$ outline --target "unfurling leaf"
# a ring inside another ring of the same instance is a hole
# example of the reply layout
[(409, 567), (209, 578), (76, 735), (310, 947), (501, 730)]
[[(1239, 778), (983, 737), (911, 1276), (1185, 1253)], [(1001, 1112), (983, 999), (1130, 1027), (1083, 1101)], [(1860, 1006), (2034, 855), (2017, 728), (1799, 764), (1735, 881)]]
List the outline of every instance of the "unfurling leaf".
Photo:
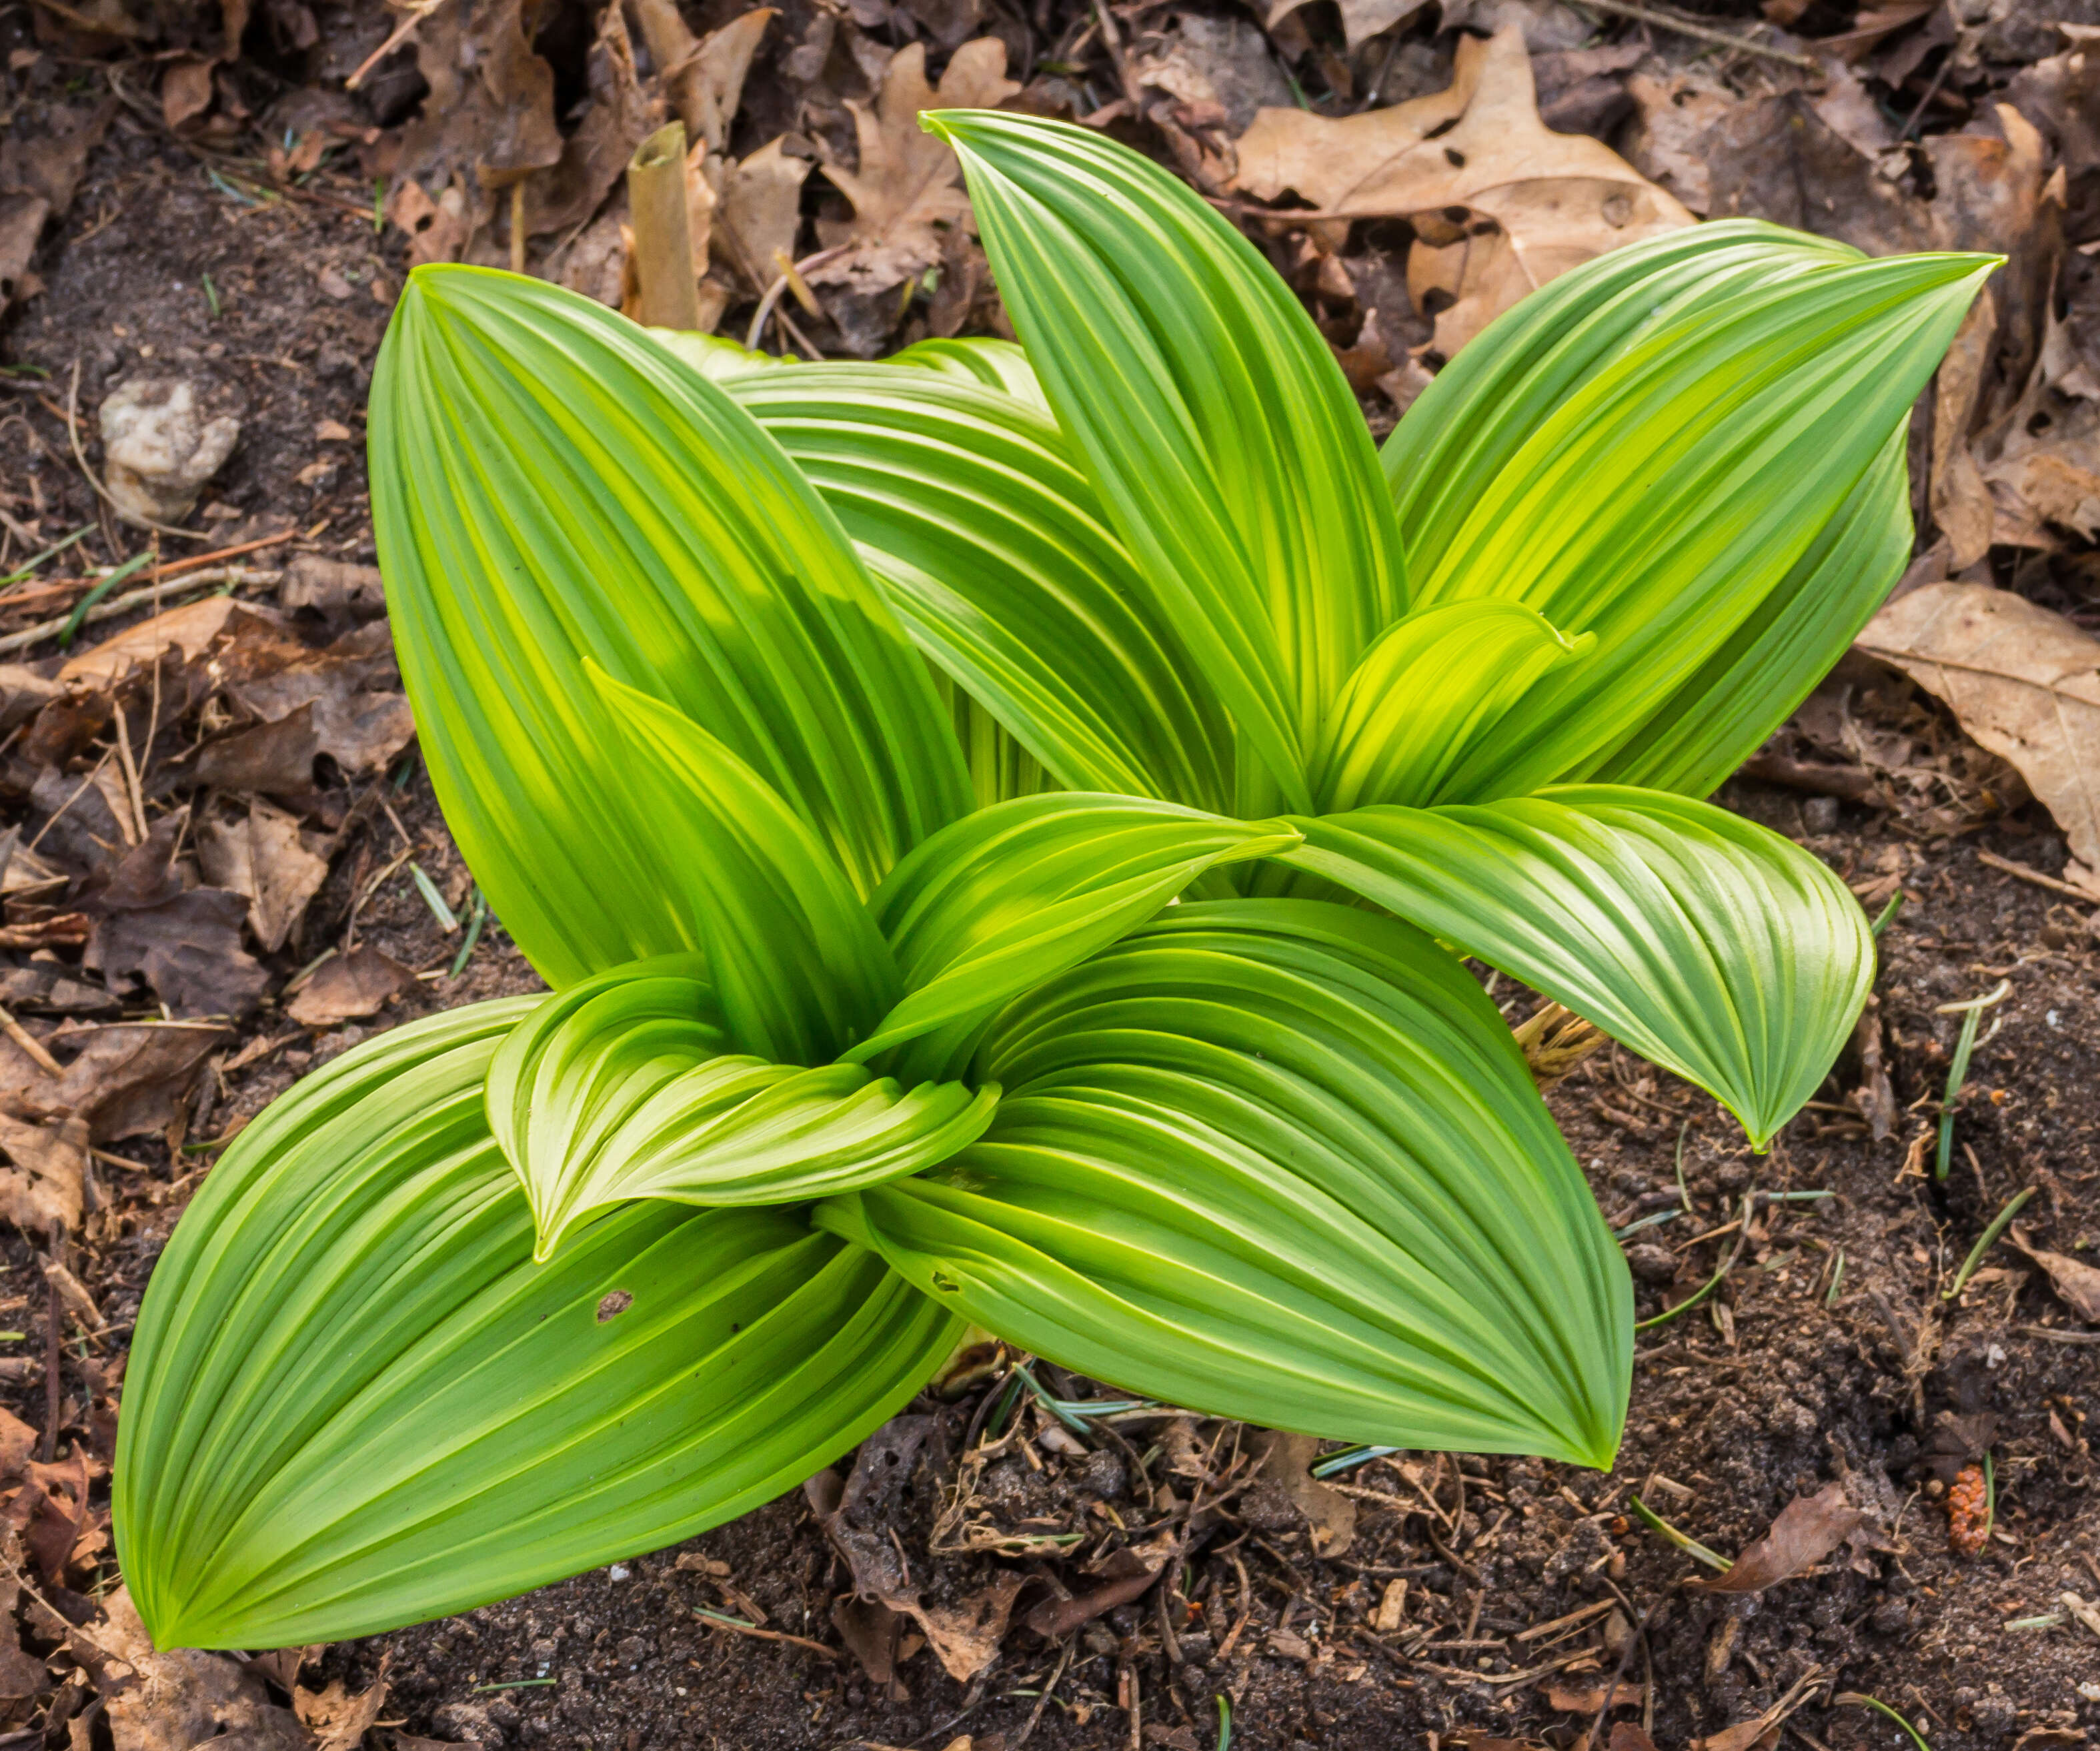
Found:
[(705, 1205), (779, 1205), (876, 1183), (944, 1159), (982, 1132), (998, 1101), (996, 1084), (973, 1090), (956, 1081), (906, 1087), (852, 1063), (804, 1068), (734, 1053), (699, 959), (672, 957), (614, 970), (547, 999), (501, 1044), (489, 1068), (487, 1106), (491, 1128), (523, 1186), (538, 1228), (537, 1258), (551, 1257), (566, 1232), (602, 1208), (645, 1197)]
[(532, 1216), (488, 1132), (481, 1085), (496, 1043), (531, 1008), (531, 999), (474, 1005), (405, 1026), (335, 1060), (271, 1107), (226, 1153), (154, 1271), (131, 1352), (112, 1508), (125, 1576), (157, 1647), (252, 1647), (346, 1639), (465, 1609), (716, 1525), (770, 1498), (850, 1446), (907, 1399), (953, 1343), (959, 1325), (862, 1251), (812, 1231), (794, 1209), (706, 1210), (653, 1200), (604, 1217), (545, 1265), (532, 1262)]

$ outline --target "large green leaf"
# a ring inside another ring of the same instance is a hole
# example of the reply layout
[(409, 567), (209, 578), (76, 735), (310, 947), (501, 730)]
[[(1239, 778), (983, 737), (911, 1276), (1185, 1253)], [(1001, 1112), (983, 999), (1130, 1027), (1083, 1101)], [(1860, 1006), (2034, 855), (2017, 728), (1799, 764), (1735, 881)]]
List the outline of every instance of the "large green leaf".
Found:
[[(1824, 265), (1672, 305), (1666, 318), (1637, 331), (1533, 424), (1490, 475), (1465, 469), (1470, 495), (1451, 506), (1458, 524), (1413, 571), (1421, 603), (1489, 598), (1524, 602), (1569, 633), (1595, 632), (1599, 645), (1590, 660), (1549, 675), (1476, 749), (1471, 801), (1521, 794), (1560, 777), (1586, 777), (1675, 702), (1665, 737), (1705, 717), (1705, 701), (1679, 695), (1747, 624), (1801, 612), (1802, 564), (1868, 482), (1996, 258), (1926, 255)], [(1758, 683), (1728, 663), (1754, 696), (1732, 704), (1738, 723), (1766, 721), (1798, 692), (1799, 670), (1774, 671)], [(1826, 637), (1886, 577), (1879, 561), (1851, 577), (1816, 568), (1815, 587), (1844, 590), (1846, 602), (1820, 627)], [(1538, 411), (1524, 403), (1500, 413), (1505, 422)]]
[[(1002, 113), (944, 110), (921, 118), (956, 149), (999, 289), (1060, 425), (1077, 446), (1108, 517), (1268, 770), (1275, 795), (1307, 807), (1306, 764), (1322, 713), (1367, 646), (1406, 605), (1401, 546), (1362, 418), (1328, 347), (1287, 285), (1235, 228), (1170, 173), (1089, 130)], [(1250, 772), (1240, 812), (1261, 800)]]
[(980, 383), (892, 365), (828, 364), (743, 376), (730, 391), (809, 476), (889, 591), (896, 611), (931, 659), (986, 707), (1064, 787), (1157, 796), (1221, 811), (1232, 806), (1233, 728), (1167, 613), (1159, 611), (1127, 551), (1111, 531), (1065, 438), (1042, 410)]
[(1625, 1265), (1493, 1006), (1454, 959), (1404, 924), (1313, 901), (1187, 904), (1006, 1011), (985, 1046), (979, 1066), (1009, 1090), (986, 1137), (938, 1168), (819, 1205), (818, 1223), (880, 1249), (902, 1275), (972, 1320), (1062, 1364), (1179, 1404), (1314, 1434), (1415, 1447), (1537, 1453), (1599, 1467), (1609, 1464), (1625, 1415), (1632, 1302)]
[(1037, 375), (1023, 348), (1012, 342), (990, 338), (968, 337), (955, 338), (928, 338), (908, 346), (884, 362), (892, 366), (910, 366), (997, 389), (1046, 414), (1050, 411)]
[(1307, 843), (1282, 860), (1331, 879), (1551, 997), (1645, 1056), (1704, 1087), (1734, 1112), (1759, 1149), (1815, 1090), (1851, 1030), (1871, 984), (1875, 948), (1862, 911), (1844, 884), (1818, 859), (1770, 831), (1704, 803), (1619, 786), (1571, 786), (1484, 806), (1366, 809), (1299, 825)]
[(626, 795), (619, 736), (582, 672), (584, 659), (677, 707), (738, 754), (801, 816), (865, 892), (917, 841), (968, 807), (968, 779), (924, 666), (822, 501), (774, 442), (720, 390), (611, 311), (546, 283), (476, 268), (418, 268), (397, 307), (374, 379), (370, 443), (375, 528), (404, 679), (447, 821), (493, 905), (535, 965), (554, 983), (699, 941), (690, 896), (662, 859), (655, 825)]
[(548, 1265), (533, 1264), (532, 1215), (485, 1125), (482, 1081), (497, 1041), (531, 1006), (514, 999), (461, 1009), (401, 1028), (334, 1061), (268, 1108), (214, 1168), (153, 1271), (130, 1356), (112, 1496), (117, 1545), (128, 1585), (157, 1645), (246, 1648), (340, 1640), (465, 1609), (679, 1538), (747, 1511), (837, 1456), (911, 1397), (955, 1338), (956, 1322), (862, 1251), (811, 1230), (794, 1210), (705, 1210), (651, 1200), (596, 1222)]
[(976, 1138), (990, 1121), (999, 1093), (995, 1085), (976, 1090), (955, 1081), (905, 1088), (854, 1063), (801, 1068), (733, 1052), (700, 959), (669, 956), (600, 975), (548, 998), (505, 1038), (490, 1066), (487, 1090), (489, 1125), (523, 1184), (537, 1227), (536, 1258), (550, 1258), (567, 1232), (602, 1208), (647, 1197), (705, 1205), (780, 1205), (874, 1183), (937, 1162)]
[(777, 1063), (822, 1064), (868, 1034), (902, 991), (889, 949), (845, 876), (801, 820), (745, 763), (673, 706), (611, 679), (586, 660), (587, 677), (625, 738), (627, 790), (656, 825), (660, 846), (698, 920), (720, 1005), (735, 1048)]
[(1894, 587), (1910, 560), (1913, 533), (1906, 456), (1908, 422), (1891, 432), (1879, 460), (1784, 579), (1706, 663), (1597, 767), (1598, 781), (1643, 785), (1702, 798), (1717, 788), (1789, 717), (1842, 657)]
[(1493, 480), (1561, 404), (1645, 334), (1683, 315), (1712, 310), (1740, 291), (1780, 285), (1865, 259), (1851, 245), (1757, 220), (1724, 219), (1670, 232), (1607, 253), (1557, 276), (1499, 316), (1453, 357), (1411, 405), (1379, 451), (1411, 565), (1418, 577), (1434, 569)]
[(1542, 674), (1588, 652), (1593, 639), (1568, 639), (1530, 608), (1513, 603), (1476, 599), (1422, 609), (1398, 621), (1367, 652), (1329, 714), (1312, 767), (1313, 794), (1322, 814), (1383, 803), (1427, 806), (1468, 793), (1468, 757), (1488, 731), (1522, 702)]
[(871, 909), (894, 953), (907, 993), (851, 1055), (862, 1060), (902, 1041), (931, 1035), (900, 1062), (913, 1075), (941, 1075), (985, 1021), (1004, 1003), (1071, 966), (1134, 928), (1215, 866), (1269, 856), (1300, 842), (1297, 831), (1275, 822), (1244, 824), (1156, 801), (1089, 794), (1058, 793), (1011, 801), (977, 812), (934, 836), (899, 864), (874, 898)]

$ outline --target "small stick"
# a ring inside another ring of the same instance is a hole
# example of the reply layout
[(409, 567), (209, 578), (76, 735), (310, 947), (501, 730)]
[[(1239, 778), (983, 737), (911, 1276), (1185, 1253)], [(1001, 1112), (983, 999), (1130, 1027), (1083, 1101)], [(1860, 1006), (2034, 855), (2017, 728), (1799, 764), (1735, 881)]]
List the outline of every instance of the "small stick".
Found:
[(0, 1006), (0, 1030), (47, 1073), (55, 1077), (64, 1076), (64, 1068), (35, 1036), (30, 1034), (4, 1006)]
[(1811, 72), (1820, 70), (1820, 64), (1812, 57), (1770, 46), (1677, 17), (1627, 0), (1577, 0), (1593, 11), (1645, 23), (1688, 38), (1779, 61)]
[[(50, 1465), (55, 1458), (62, 1406), (62, 1384), (63, 1345), (61, 1327), (61, 1303), (55, 1278), (46, 1276), (47, 1315), (46, 1341), (46, 1426), (41, 1442), (41, 1462)], [(55, 1258), (63, 1244), (63, 1226), (54, 1224), (51, 1245)]]
[[(92, 624), (118, 616), (161, 595), (161, 586), (145, 587), (105, 601), (90, 611), (84, 618), (84, 624)], [(69, 614), (42, 621), (0, 639), (0, 653), (30, 647), (60, 632), (71, 617)], [(280, 573), (266, 569), (252, 572), (236, 567), (197, 573), (183, 581), (186, 586), (196, 586), (226, 583), (275, 581)]]
[(1978, 848), (1975, 854), (1979, 862), (2038, 887), (2089, 904), (2096, 904), (2099, 897), (2023, 864), (1996, 855), (1986, 849)]
[(435, 11), (443, 0), (426, 0), (426, 3), (411, 9), (408, 15), (374, 51), (367, 57), (346, 81), (346, 89), (355, 91), (373, 67), (391, 53), (409, 38), (425, 19)]
[(639, 321), (646, 326), (697, 333), (703, 329), (690, 228), (687, 184), (686, 130), (682, 121), (666, 124), (642, 140), (628, 166), (627, 180), (635, 243), (634, 259), (639, 287)]
[(511, 272), (522, 276), (526, 272), (527, 238), (524, 223), (526, 188), (525, 179), (521, 178), (511, 186), (510, 241), (510, 262)]
[(704, 1607), (692, 1607), (695, 1614), (714, 1626), (757, 1638), (777, 1641), (808, 1649), (836, 1664), (840, 1657), (838, 1651), (813, 1639), (759, 1627), (741, 1619), (709, 1611)]

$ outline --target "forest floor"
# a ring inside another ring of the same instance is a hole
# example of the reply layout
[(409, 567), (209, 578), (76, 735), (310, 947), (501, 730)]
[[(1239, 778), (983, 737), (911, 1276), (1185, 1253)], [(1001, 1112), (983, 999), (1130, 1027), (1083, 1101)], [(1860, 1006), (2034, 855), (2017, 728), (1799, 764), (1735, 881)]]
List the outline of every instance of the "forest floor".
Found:
[[(996, 330), (996, 298), (963, 233), (877, 225), (810, 171), (867, 148), (848, 104), (910, 100), (944, 67), (944, 96), (1092, 117), (1229, 197), (1311, 305), (1382, 431), (1434, 369), (1513, 296), (1509, 247), (1551, 210), (1575, 260), (1627, 232), (1739, 211), (1820, 228), (1867, 247), (1993, 247), (2011, 260), (1916, 422), (1919, 585), (2033, 611), (1979, 692), (1953, 690), (1902, 627), (1847, 661), (1719, 800), (1809, 847), (1878, 912), (1899, 894), (1868, 1015), (1825, 1089), (1761, 1158), (1710, 1099), (1614, 1047), (1584, 1060), (1548, 1097), (1631, 1262), (1645, 1320), (1723, 1272), (1714, 1293), (1639, 1338), (1626, 1444), (1608, 1476), (1533, 1460), (1401, 1453), (1314, 1480), (1308, 1444), (1164, 1409), (1052, 1411), (1113, 1391), (1043, 1364), (1017, 1397), (1007, 1357), (948, 1403), (927, 1395), (826, 1477), (708, 1535), (458, 1618), (324, 1650), (174, 1662), (143, 1646), (117, 1588), (106, 1499), (128, 1334), (154, 1260), (218, 1147), (295, 1078), (380, 1028), (539, 983), (475, 895), (415, 752), (377, 592), (361, 436), (373, 359), (411, 257), (507, 260), (620, 298), (619, 164), (662, 105), (648, 46), (577, 0), (525, 7), (545, 88), (473, 52), (521, 29), (518, 0), (455, 0), (346, 91), (397, 20), (334, 0), (142, 8), (0, 5), (0, 1744), (144, 1750), (474, 1742), (615, 1751), (1215, 1747), (1226, 1699), (1236, 1751), (1445, 1746), (1845, 1751), (1908, 1744), (1886, 1704), (1936, 1751), (2073, 1748), (2100, 1736), (2100, 1523), (2089, 1421), (2100, 1407), (2100, 888), (2089, 872), (2100, 756), (2085, 628), (2100, 619), (2100, 336), (2086, 322), (2100, 234), (2099, 7), (1964, 0), (1702, 8), (1508, 0), (1321, 0), (1257, 16), (1226, 6), (790, 0), (732, 68), (706, 301), (741, 338), (773, 274), (749, 263), (844, 250), (769, 343), (875, 356), (922, 334)], [(188, 384), (196, 445), (223, 413), (240, 434), (178, 535), (152, 542), (108, 514), (104, 398), (143, 378)], [(1427, 172), (1326, 228), (1258, 216), (1285, 191), (1332, 211), (1380, 153), (1465, 129), (1519, 157), (1469, 182)], [(824, 1520), (841, 1497), (852, 1524), (893, 1539), (933, 1625), (863, 1602)], [(1943, 1178), (1935, 1173), (1940, 1112), (1969, 1002), (1986, 998)], [(1370, 149), (1319, 131), (1260, 136), (1264, 104), (1325, 126), (1347, 112), (1399, 117)], [(2017, 694), (2048, 664), (2056, 741), (2040, 750)], [(1735, 1559), (1786, 1511), (1733, 1592), (1683, 1542)], [(693, 35), (735, 46), (739, 7), (690, 8)], [(2022, 1193), (2018, 1221), (1950, 1293), (1985, 1228)], [(523, 170), (515, 206), (465, 167)]]

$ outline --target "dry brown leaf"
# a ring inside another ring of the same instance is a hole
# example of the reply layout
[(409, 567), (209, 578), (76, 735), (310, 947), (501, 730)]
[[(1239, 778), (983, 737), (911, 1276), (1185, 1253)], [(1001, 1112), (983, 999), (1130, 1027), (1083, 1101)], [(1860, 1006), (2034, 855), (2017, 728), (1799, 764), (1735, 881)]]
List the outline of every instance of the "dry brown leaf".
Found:
[(109, 1695), (107, 1712), (116, 1751), (192, 1751), (201, 1744), (238, 1746), (240, 1751), (312, 1751), (313, 1742), (291, 1710), (271, 1703), (262, 1681), (231, 1656), (192, 1650), (157, 1652), (125, 1589), (121, 1586), (104, 1601), (108, 1621), (95, 1625), (95, 1637), (135, 1669), (136, 1680)]
[(2036, 1249), (2018, 1224), (2014, 1225), (2011, 1236), (2016, 1246), (2047, 1274), (2056, 1293), (2079, 1316), (2089, 1323), (2100, 1324), (2100, 1269), (2060, 1253)]
[(296, 817), (256, 802), (244, 819), (233, 823), (208, 820), (197, 831), (199, 864), (207, 882), (242, 895), (248, 902), (248, 923), (261, 948), (273, 953), (284, 947), (329, 873), (329, 862), (310, 847)]
[(291, 1685), (293, 1708), (298, 1721), (316, 1737), (315, 1751), (357, 1751), (368, 1731), (376, 1722), (390, 1688), (383, 1675), (365, 1691), (352, 1695), (341, 1678), (333, 1680), (318, 1693)]
[[(1352, 53), (1361, 43), (1379, 35), (1416, 14), (1427, 0), (1340, 0), (1339, 8), (1347, 49)], [(1272, 30), (1285, 18), (1306, 3), (1308, 0), (1274, 0), (1264, 21), (1264, 29)]]
[(1970, 448), (1969, 436), (1991, 355), (1996, 318), (1995, 300), (1987, 286), (1968, 312), (1935, 379), (1929, 497), (1935, 523), (1949, 541), (1948, 568), (1961, 572), (1983, 558), (1990, 546), (1996, 520), (1989, 490)]
[(586, 69), (589, 104), (580, 122), (563, 143), (558, 162), (532, 173), (526, 179), (526, 228), (528, 235), (568, 232), (589, 221), (618, 184), (635, 148), (655, 124), (659, 115), (637, 72), (622, 7), (609, 4), (603, 8)]
[(0, 1151), (11, 1165), (0, 1171), (0, 1216), (24, 1234), (46, 1235), (58, 1225), (75, 1234), (79, 1231), (83, 1215), (83, 1187), (87, 1163), (88, 1133), (85, 1122), (70, 1116), (35, 1125), (0, 1111)]
[(1630, 77), (1626, 87), (1635, 111), (1623, 141), (1626, 157), (1635, 168), (1680, 200), (1691, 210), (1703, 214), (1711, 211), (1711, 183), (1705, 156), (1706, 135), (1736, 107), (1739, 99), (1697, 68), (1665, 76), (1639, 72)]
[(322, 962), (285, 1006), (285, 1013), (293, 1020), (312, 1028), (326, 1028), (375, 1015), (387, 1001), (412, 983), (413, 974), (373, 945), (365, 943)]
[(1898, 669), (1948, 705), (1971, 739), (2014, 766), (2065, 832), (2074, 857), (2063, 878), (2100, 899), (2100, 642), (2051, 610), (1991, 586), (1942, 582), (1917, 589), (1883, 608), (1855, 641), (1860, 650)]
[(149, 666), (167, 651), (178, 651), (186, 661), (197, 657), (227, 626), (237, 612), (249, 612), (231, 597), (210, 596), (159, 614), (70, 659), (60, 668), (56, 679), (63, 685), (107, 691), (138, 669)]
[(58, 1118), (75, 1115), (87, 1123), (90, 1140), (99, 1144), (164, 1130), (196, 1081), (205, 1059), (233, 1037), (230, 1028), (196, 1024), (120, 1024), (72, 1036), (82, 1047), (56, 1084), (14, 1090), (17, 1104), (32, 1116)]
[(1757, 1594), (1819, 1563), (1864, 1523), (1865, 1515), (1851, 1504), (1843, 1483), (1833, 1482), (1813, 1497), (1801, 1497), (1789, 1503), (1764, 1534), (1745, 1549), (1725, 1573), (1709, 1580), (1696, 1580), (1689, 1584), (1709, 1592), (1731, 1594)]
[(1291, 190), (1330, 218), (1410, 217), (1419, 234), (1409, 258), (1409, 285), (1418, 298), (1437, 291), (1449, 300), (1437, 313), (1432, 347), (1447, 358), (1489, 321), (1539, 285), (1606, 250), (1693, 223), (1692, 213), (1595, 138), (1552, 132), (1539, 117), (1529, 58), (1520, 31), (1507, 26), (1486, 42), (1462, 38), (1453, 87), (1445, 92), (1352, 117), (1327, 118), (1302, 109), (1264, 109), (1238, 144), (1238, 188), (1266, 200)]
[(786, 153), (783, 139), (776, 139), (738, 162), (721, 161), (712, 212), (711, 249), (714, 277), (753, 294), (761, 292), (779, 276), (778, 260), (792, 257), (801, 223), (801, 191), (812, 166), (808, 161)]
[(1261, 1454), (1256, 1477), (1273, 1482), (1306, 1518), (1314, 1551), (1326, 1559), (1344, 1554), (1352, 1544), (1356, 1523), (1356, 1504), (1352, 1499), (1310, 1475), (1310, 1466), (1318, 1457), (1319, 1442), (1310, 1436), (1271, 1432), (1253, 1436), (1254, 1449)]
[(859, 148), (857, 170), (827, 163), (823, 170), (854, 206), (852, 220), (819, 222), (819, 238), (827, 249), (840, 248), (842, 254), (812, 271), (810, 277), (818, 283), (842, 285), (861, 294), (880, 292), (923, 272), (940, 258), (944, 231), (970, 223), (957, 157), (945, 141), (920, 129), (919, 114), (933, 108), (997, 108), (1021, 88), (1004, 76), (1008, 51), (1000, 39), (986, 37), (967, 42), (955, 51), (937, 89), (925, 80), (924, 45), (909, 44), (892, 58), (875, 105), (849, 102)]
[(213, 62), (200, 57), (183, 57), (170, 63), (164, 73), (160, 92), (164, 125), (173, 131), (207, 111), (214, 100)]
[(1007, 1629), (1012, 1605), (1026, 1578), (1019, 1573), (1003, 1572), (955, 1606), (920, 1605), (912, 1611), (933, 1652), (949, 1676), (959, 1682), (968, 1682), (993, 1662)]

